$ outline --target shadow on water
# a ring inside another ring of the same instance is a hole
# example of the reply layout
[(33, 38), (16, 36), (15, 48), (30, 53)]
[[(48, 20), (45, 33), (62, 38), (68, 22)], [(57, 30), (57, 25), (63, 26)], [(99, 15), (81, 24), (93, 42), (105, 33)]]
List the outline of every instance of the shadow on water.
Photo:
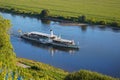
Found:
[(50, 20), (46, 19), (41, 19), (41, 22), (44, 24), (48, 25), (52, 22)]
[(82, 28), (80, 29), (84, 32), (88, 31), (87, 30), (87, 27), (89, 26), (84, 25), (79, 27)]
[(62, 47), (64, 48), (60, 47), (59, 47), (48, 45), (43, 44), (39, 43), (38, 45), (38, 42), (35, 42), (27, 40), (22, 39), (23, 42), (31, 45), (35, 47), (44, 49), (48, 50), (53, 54), (59, 51), (67, 52), (71, 54), (73, 54), (77, 51), (79, 51), (79, 49), (74, 49), (66, 48)]
[(120, 32), (120, 28), (112, 28), (112, 31), (116, 32)]
[(105, 26), (98, 26), (99, 29), (103, 31), (105, 31), (107, 27)]

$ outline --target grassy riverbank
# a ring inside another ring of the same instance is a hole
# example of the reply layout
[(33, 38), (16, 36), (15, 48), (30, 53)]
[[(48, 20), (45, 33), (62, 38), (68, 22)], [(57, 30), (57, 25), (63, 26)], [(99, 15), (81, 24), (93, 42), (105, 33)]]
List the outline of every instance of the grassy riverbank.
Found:
[[(43, 80), (41, 79), (46, 80), (56, 80), (54, 79), (60, 80), (64, 80), (65, 76), (68, 75), (68, 72), (66, 72), (61, 69), (56, 68), (51, 66), (50, 65), (39, 62), (33, 61), (34, 60), (29, 60), (21, 58), (17, 58), (17, 62), (21, 63), (27, 66), (29, 66), (29, 68), (25, 68), (24, 67), (24, 72), (20, 75), (26, 77), (26, 79), (31, 79), (29, 78), (37, 80)], [(19, 68), (23, 69), (23, 67), (20, 66), (20, 68), (19, 65), (17, 65)]]
[[(41, 78), (46, 79), (47, 75), (49, 78), (46, 80), (50, 79), (51, 80), (56, 80), (54, 79), (59, 80), (118, 80), (120, 79), (113, 78), (109, 76), (103, 75), (99, 73), (95, 72), (93, 72), (86, 70), (81, 70), (77, 72), (73, 72), (73, 73), (66, 72), (62, 70), (51, 66), (40, 62), (32, 61), (34, 60), (29, 60), (21, 58), (17, 58), (17, 62), (21, 63), (25, 65), (29, 66), (31, 67), (26, 70), (29, 70), (29, 73), (33, 74), (34, 72), (34, 76), (33, 78), (36, 78), (36, 79), (34, 80), (39, 80), (43, 79)], [(31, 78), (32, 76), (31, 74)], [(36, 77), (38, 77), (37, 79)]]
[(43, 9), (48, 9), (50, 12), (50, 16), (55, 18), (64, 19), (75, 21), (79, 22), (79, 16), (85, 15), (87, 19), (85, 22), (91, 23), (94, 24), (102, 24), (114, 26), (120, 26), (120, 18), (119, 14), (120, 10), (120, 1), (118, 0), (111, 1), (109, 0), (92, 0), (65, 0), (67, 1), (63, 0), (16, 0), (18, 1), (13, 0), (9, 1), (10, 0), (0, 0), (0, 8), (5, 10), (10, 11), (21, 14), (24, 14), (38, 16)]

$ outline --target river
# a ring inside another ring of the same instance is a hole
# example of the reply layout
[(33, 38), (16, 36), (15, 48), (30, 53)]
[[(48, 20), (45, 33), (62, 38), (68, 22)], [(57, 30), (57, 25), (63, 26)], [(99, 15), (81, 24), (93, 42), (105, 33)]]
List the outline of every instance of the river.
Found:
[(16, 52), (17, 57), (20, 57), (29, 59), (42, 62), (65, 70), (70, 72), (77, 71), (81, 69), (84, 69), (99, 72), (103, 74), (109, 75), (115, 77), (120, 77), (120, 60), (119, 62), (120, 56), (120, 30), (114, 30), (110, 28), (106, 27), (99, 27), (96, 25), (91, 26), (91, 25), (85, 27), (77, 26), (72, 26), (61, 24), (58, 22), (51, 21), (46, 24), (42, 22), (42, 21), (35, 18), (28, 17), (16, 15), (14, 15), (7, 13), (0, 13), (0, 14), (6, 18), (11, 20), (12, 24), (11, 32), (12, 31), (16, 34), (19, 29), (22, 30), (24, 32), (37, 31), (46, 33), (50, 33), (51, 28), (52, 29), (56, 35), (61, 35), (62, 38), (73, 40), (78, 44), (79, 44), (80, 49), (78, 50), (71, 50), (67, 49), (53, 48), (48, 46), (42, 45), (40, 45), (26, 41), (23, 40), (13, 35), (11, 35), (11, 42), (14, 48), (15, 54)]

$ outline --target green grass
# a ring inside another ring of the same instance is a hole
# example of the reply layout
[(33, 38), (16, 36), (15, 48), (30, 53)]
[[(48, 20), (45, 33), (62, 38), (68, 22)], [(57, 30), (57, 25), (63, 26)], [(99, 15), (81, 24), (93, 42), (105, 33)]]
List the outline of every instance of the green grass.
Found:
[(80, 70), (80, 71), (72, 73), (66, 76), (65, 80), (118, 80), (120, 79), (113, 78), (109, 76), (103, 75), (99, 73), (90, 71), (88, 70)]
[(64, 70), (53, 67), (47, 64), (41, 63), (42, 62), (38, 62), (31, 60), (29, 60), (21, 58), (17, 58), (17, 61), (23, 64), (30, 66), (32, 68), (27, 68), (29, 69), (25, 68), (27, 69), (22, 70), (24, 69), (19, 67), (20, 70), (22, 71), (23, 70), (24, 72), (21, 72), (21, 76), (24, 76), (26, 80), (27, 79), (31, 79), (29, 78), (37, 80), (38, 77), (38, 80), (43, 80), (41, 79), (45, 80), (43, 79), (48, 80), (55, 80), (55, 79), (59, 80), (63, 80), (68, 73), (69, 72), (65, 72)]
[[(31, 66), (31, 68), (27, 69), (23, 71), (21, 75), (24, 74), (28, 74), (27, 71), (28, 70), (29, 72), (29, 78), (28, 75), (22, 75), (25, 76), (28, 80), (31, 76), (32, 79), (38, 80), (36, 79), (41, 80), (43, 79), (48, 80), (120, 80), (116, 78), (115, 78), (105, 75), (99, 73), (86, 70), (81, 70), (77, 72), (73, 72), (73, 73), (66, 72), (62, 70), (51, 66), (40, 62), (32, 61), (34, 60), (29, 60), (21, 58), (17, 58), (17, 61), (26, 65), (27, 65)], [(33, 66), (37, 68), (32, 68), (32, 67)], [(34, 75), (34, 76), (32, 75), (33, 73)], [(37, 77), (39, 78), (36, 78)]]
[[(13, 63), (16, 63), (16, 57), (14, 52), (13, 51), (12, 44), (11, 46), (10, 40), (10, 36), (7, 34), (9, 29), (11, 25), (10, 21), (6, 19), (4, 19), (4, 18), (0, 16), (0, 75), (0, 80), (4, 80), (3, 79), (6, 74), (5, 72), (8, 72), (12, 69), (15, 69), (15, 64)], [(5, 71), (3, 72), (1, 72), (3, 69)]]
[(50, 10), (51, 15), (56, 16), (56, 15), (58, 16), (62, 16), (66, 17), (69, 16), (76, 17), (82, 15), (86, 15), (88, 19), (94, 18), (96, 20), (115, 21), (120, 21), (120, 14), (119, 16), (120, 8), (120, 1), (118, 0), (16, 0), (18, 1), (14, 0), (0, 0), (0, 7), (9, 8), (14, 8), (25, 11), (31, 12), (32, 10), (32, 12), (41, 13), (39, 12), (43, 9), (47, 9)]

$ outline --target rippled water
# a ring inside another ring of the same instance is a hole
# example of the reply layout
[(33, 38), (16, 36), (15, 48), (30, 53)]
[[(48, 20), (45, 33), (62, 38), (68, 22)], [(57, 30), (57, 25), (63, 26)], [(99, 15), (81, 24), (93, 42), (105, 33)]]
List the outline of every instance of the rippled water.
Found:
[(41, 22), (42, 21), (34, 18), (18, 16), (19, 15), (13, 15), (6, 13), (1, 13), (5, 18), (10, 19), (12, 23), (12, 27), (11, 32), (12, 30), (15, 34), (20, 29), (24, 32), (37, 31), (42, 32), (49, 33), (50, 29), (52, 29), (56, 35), (61, 35), (62, 37), (63, 38), (73, 40), (80, 46), (80, 50), (72, 50), (66, 49), (54, 48), (43, 45), (39, 45), (35, 43), (31, 42), (25, 41), (15, 36), (11, 35), (11, 41), (17, 56), (20, 57), (26, 58), (38, 61), (52, 65), (56, 67), (61, 68), (67, 71), (77, 71), (81, 69), (85, 69), (98, 72), (116, 77), (120, 77), (120, 61), (119, 63), (120, 55), (120, 32), (119, 30), (115, 30), (108, 28), (101, 28), (97, 26), (88, 26), (84, 27), (78, 26), (73, 26), (61, 25), (60, 23), (51, 21), (50, 24), (45, 24)]

